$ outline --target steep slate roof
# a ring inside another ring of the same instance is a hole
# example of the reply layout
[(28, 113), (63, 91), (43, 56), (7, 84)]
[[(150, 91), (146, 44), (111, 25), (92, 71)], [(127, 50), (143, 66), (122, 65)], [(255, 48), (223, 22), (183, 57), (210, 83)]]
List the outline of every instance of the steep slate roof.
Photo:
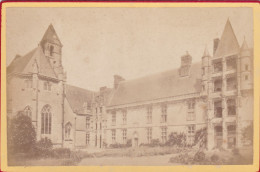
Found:
[(47, 41), (52, 43), (62, 45), (60, 40), (52, 24), (50, 24), (43, 37), (41, 41), (41, 43), (43, 43)]
[(201, 88), (201, 83), (200, 85), (201, 77), (201, 64), (199, 63), (191, 64), (190, 75), (186, 77), (180, 77), (178, 69), (171, 70), (164, 72), (132, 80), (120, 82), (119, 86), (114, 92), (114, 94), (109, 105), (110, 106), (139, 102), (156, 99), (163, 98), (200, 92)]
[(237, 39), (234, 33), (234, 31), (229, 20), (229, 18), (227, 21), (223, 32), (218, 46), (216, 51), (214, 55), (215, 58), (220, 57), (224, 55), (229, 55), (234, 54), (239, 52), (240, 47), (238, 43)]
[(78, 113), (82, 112), (85, 105), (86, 106), (91, 106), (91, 105), (93, 98), (94, 92), (85, 89), (70, 85), (67, 84), (65, 90), (66, 88), (66, 97), (73, 111), (73, 112)]
[(33, 71), (33, 65), (35, 62), (36, 61), (37, 62), (38, 70), (39, 74), (45, 76), (53, 78), (57, 78), (57, 77), (48, 59), (44, 54), (42, 49), (41, 46), (38, 46), (38, 47), (32, 50), (32, 51), (25, 55), (21, 57), (17, 56), (7, 68), (7, 74), (17, 73), (22, 74), (31, 74)]

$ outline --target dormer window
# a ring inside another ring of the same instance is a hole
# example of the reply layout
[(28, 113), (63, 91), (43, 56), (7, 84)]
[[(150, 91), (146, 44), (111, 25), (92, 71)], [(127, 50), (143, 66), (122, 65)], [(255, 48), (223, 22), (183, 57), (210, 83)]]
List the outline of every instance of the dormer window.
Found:
[(51, 90), (51, 83), (46, 81), (45, 83), (44, 81), (44, 90), (52, 91)]

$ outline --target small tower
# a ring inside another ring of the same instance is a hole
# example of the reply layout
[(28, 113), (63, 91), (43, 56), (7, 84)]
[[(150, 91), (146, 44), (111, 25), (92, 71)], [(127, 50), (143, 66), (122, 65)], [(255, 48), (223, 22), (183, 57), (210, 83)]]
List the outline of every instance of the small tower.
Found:
[(207, 48), (206, 46), (202, 57), (202, 73), (201, 71), (202, 79), (202, 91), (201, 89), (202, 94), (206, 94), (205, 95), (207, 94), (209, 85), (208, 84), (209, 80), (209, 76), (210, 72), (209, 72), (210, 56)]
[(185, 55), (181, 56), (181, 66), (179, 70), (179, 74), (181, 77), (188, 76), (190, 71), (190, 67), (192, 63), (192, 58), (188, 52), (188, 50)]
[(41, 46), (45, 55), (49, 59), (52, 66), (55, 72), (58, 76), (61, 74), (63, 74), (62, 59), (62, 45), (54, 28), (52, 24), (50, 24), (43, 37), (40, 43)]
[(253, 64), (253, 59), (249, 48), (247, 44), (244, 38), (244, 41), (240, 49), (240, 55), (241, 61), (240, 65), (241, 75), (241, 90), (245, 90), (252, 89), (253, 87)]

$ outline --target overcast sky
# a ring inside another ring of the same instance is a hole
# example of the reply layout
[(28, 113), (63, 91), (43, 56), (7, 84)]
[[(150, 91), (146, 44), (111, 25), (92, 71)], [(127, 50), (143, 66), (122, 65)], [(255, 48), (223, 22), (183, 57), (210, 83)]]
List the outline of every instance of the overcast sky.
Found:
[(118, 74), (122, 76), (126, 79), (132, 79), (146, 75), (171, 69), (176, 68), (180, 66), (180, 58), (187, 50), (192, 57), (193, 62), (200, 61), (206, 45), (212, 56), (213, 39), (221, 36), (227, 19), (229, 18), (234, 30), (240, 45), (245, 38), (249, 46), (253, 48), (253, 21), (251, 8), (7, 8), (7, 66), (17, 54), (23, 55), (38, 46), (41, 39), (49, 24), (52, 23), (63, 45), (63, 64), (68, 76), (67, 83), (92, 90), (97, 90), (103, 86), (113, 87), (113, 75)]

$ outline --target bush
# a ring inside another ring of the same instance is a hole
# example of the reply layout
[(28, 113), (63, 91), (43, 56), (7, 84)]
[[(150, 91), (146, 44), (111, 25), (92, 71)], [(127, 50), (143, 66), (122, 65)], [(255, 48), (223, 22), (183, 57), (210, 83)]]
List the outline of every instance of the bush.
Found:
[(56, 158), (69, 158), (71, 153), (70, 149), (68, 148), (55, 148), (57, 149), (53, 149), (53, 156)]
[(176, 145), (180, 147), (182, 147), (186, 146), (186, 135), (183, 133), (179, 133), (179, 134), (175, 132), (174, 132), (170, 134), (169, 137), (169, 138), (165, 144), (167, 146), (171, 146)]
[(198, 151), (194, 156), (194, 161), (199, 162), (201, 162), (205, 160), (205, 153), (201, 151)]
[(203, 128), (198, 130), (197, 130), (195, 134), (194, 144), (192, 145), (197, 145), (198, 143), (200, 148), (202, 147), (206, 147), (207, 143), (207, 128)]
[(53, 145), (51, 140), (47, 138), (43, 138), (37, 142), (35, 146), (35, 147), (32, 148), (29, 154), (32, 157), (38, 158), (42, 157), (46, 158), (53, 157), (54, 155), (53, 151), (52, 149)]
[(38, 147), (44, 149), (52, 149), (53, 146), (52, 142), (49, 138), (45, 137), (46, 138), (43, 138), (36, 143), (36, 147)]
[(36, 133), (30, 117), (29, 117), (22, 112), (19, 112), (17, 116), (16, 116), (12, 119), (8, 120), (7, 138), (8, 146), (8, 151), (11, 152), (9, 155), (19, 153), (27, 153), (31, 148), (35, 146), (36, 140)]
[(110, 144), (109, 147), (112, 148), (126, 148), (132, 146), (129, 144), (124, 144), (117, 143), (113, 144)]
[(210, 157), (210, 158), (212, 162), (216, 162), (220, 160), (218, 159), (220, 159), (218, 155), (214, 154)]

